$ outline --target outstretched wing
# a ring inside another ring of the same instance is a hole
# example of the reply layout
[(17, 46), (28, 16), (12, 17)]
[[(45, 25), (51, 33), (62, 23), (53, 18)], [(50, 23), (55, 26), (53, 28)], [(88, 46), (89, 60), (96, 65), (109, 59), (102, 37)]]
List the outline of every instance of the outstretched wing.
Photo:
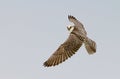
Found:
[(82, 32), (86, 34), (88, 33), (86, 32), (84, 27), (82, 23), (75, 18), (74, 16), (68, 15), (68, 17), (69, 21), (74, 23), (75, 24), (75, 28), (76, 26), (80, 31), (84, 31)]
[(75, 53), (81, 46), (83, 42), (84, 41), (79, 40), (79, 38), (77, 38), (74, 34), (70, 34), (69, 38), (62, 44), (60, 45), (58, 49), (54, 52), (46, 62), (44, 62), (44, 66), (48, 67), (57, 65), (63, 62), (73, 55), (74, 53), (75, 55)]
[(70, 22), (72, 22), (77, 26), (83, 26), (83, 24), (77, 20), (74, 16), (68, 15), (68, 18)]

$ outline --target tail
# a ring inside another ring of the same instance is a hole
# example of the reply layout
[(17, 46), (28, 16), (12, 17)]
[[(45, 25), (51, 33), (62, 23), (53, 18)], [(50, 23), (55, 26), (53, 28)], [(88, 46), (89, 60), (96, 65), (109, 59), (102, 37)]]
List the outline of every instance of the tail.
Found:
[(95, 41), (91, 40), (90, 38), (86, 38), (85, 42), (84, 42), (86, 50), (87, 50), (88, 54), (94, 54), (96, 51), (96, 45)]

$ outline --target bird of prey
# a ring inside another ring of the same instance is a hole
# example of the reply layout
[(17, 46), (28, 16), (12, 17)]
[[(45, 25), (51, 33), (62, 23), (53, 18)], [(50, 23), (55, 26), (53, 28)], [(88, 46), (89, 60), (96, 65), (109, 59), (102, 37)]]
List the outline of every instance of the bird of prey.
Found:
[(68, 18), (70, 22), (74, 23), (74, 26), (67, 26), (68, 31), (70, 31), (69, 37), (67, 39), (64, 43), (60, 45), (56, 51), (51, 55), (47, 61), (45, 61), (43, 65), (46, 67), (56, 66), (57, 65), (63, 62), (69, 58), (74, 54), (76, 53), (74, 52), (78, 52), (77, 51), (82, 45), (83, 43), (89, 55), (90, 54), (94, 54), (96, 51), (96, 45), (95, 41), (94, 41), (87, 37), (87, 33), (82, 23), (73, 16), (69, 15), (68, 14)]

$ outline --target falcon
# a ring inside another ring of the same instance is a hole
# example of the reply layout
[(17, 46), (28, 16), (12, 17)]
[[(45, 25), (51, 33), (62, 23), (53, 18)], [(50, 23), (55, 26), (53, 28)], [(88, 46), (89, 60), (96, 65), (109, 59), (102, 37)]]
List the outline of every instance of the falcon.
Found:
[(87, 37), (87, 33), (82, 23), (73, 16), (69, 15), (68, 16), (69, 21), (73, 23), (75, 25), (71, 26), (72, 25), (68, 26), (67, 27), (68, 31), (70, 31), (69, 37), (67, 39), (64, 43), (60, 45), (56, 51), (49, 57), (47, 61), (45, 61), (43, 65), (46, 67), (56, 66), (57, 65), (63, 62), (75, 54), (82, 45), (84, 44), (85, 47), (88, 53), (89, 55), (90, 53), (90, 55), (95, 53), (96, 51), (96, 45), (95, 41), (94, 41)]

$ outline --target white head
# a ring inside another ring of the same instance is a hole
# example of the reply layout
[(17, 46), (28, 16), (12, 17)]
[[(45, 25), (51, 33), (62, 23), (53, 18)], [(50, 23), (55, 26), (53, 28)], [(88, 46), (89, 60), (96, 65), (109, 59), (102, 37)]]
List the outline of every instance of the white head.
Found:
[(67, 28), (70, 33), (74, 30), (74, 26), (69, 25), (68, 27), (67, 25)]

